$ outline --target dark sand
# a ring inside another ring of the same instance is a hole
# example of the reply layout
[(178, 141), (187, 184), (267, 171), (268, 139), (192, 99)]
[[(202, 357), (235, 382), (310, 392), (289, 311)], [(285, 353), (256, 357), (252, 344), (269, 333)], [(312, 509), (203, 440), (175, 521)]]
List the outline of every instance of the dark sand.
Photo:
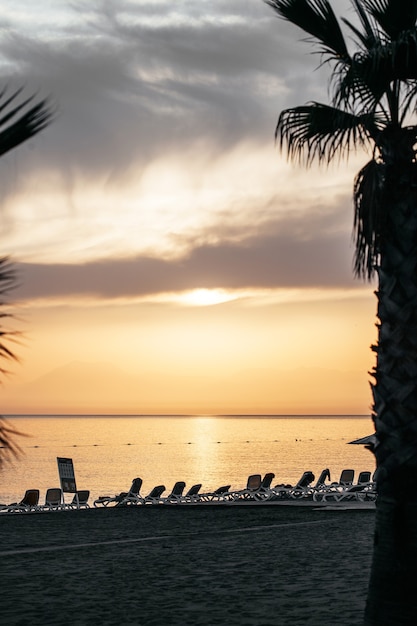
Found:
[(313, 507), (276, 506), (272, 505), (214, 506), (165, 505), (27, 514), (0, 514), (1, 623), (5, 625), (139, 625), (316, 626), (361, 626), (370, 567), (375, 513), (369, 510), (317, 510)]

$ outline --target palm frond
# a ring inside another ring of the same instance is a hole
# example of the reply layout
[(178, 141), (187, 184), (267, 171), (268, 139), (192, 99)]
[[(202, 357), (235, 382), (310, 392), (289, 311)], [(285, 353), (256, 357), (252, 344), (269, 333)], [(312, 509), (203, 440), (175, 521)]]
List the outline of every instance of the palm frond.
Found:
[(397, 38), (399, 34), (405, 31), (410, 31), (414, 29), (416, 25), (417, 15), (417, 0), (361, 0), (363, 7), (376, 21), (387, 35), (393, 40)]
[(337, 107), (349, 107), (354, 111), (359, 107), (361, 111), (375, 111), (378, 106), (383, 109), (382, 100), (384, 95), (389, 85), (385, 79), (384, 75), (374, 74), (365, 72), (359, 55), (355, 55), (349, 67), (345, 66), (345, 71), (334, 74), (333, 79), (334, 90), (333, 105)]
[[(10, 313), (5, 310), (6, 302), (3, 298), (8, 295), (11, 290), (16, 287), (16, 273), (8, 257), (0, 257), (0, 321), (12, 317), (11, 313)], [(18, 361), (18, 358), (10, 346), (10, 342), (16, 339), (19, 334), (17, 331), (11, 330), (0, 326), (0, 360), (11, 360)], [(0, 367), (0, 374), (7, 374), (7, 369), (1, 366)]]
[(361, 0), (352, 0), (352, 4), (353, 4), (364, 32), (362, 32), (346, 18), (342, 18), (342, 20), (356, 36), (360, 44), (367, 50), (369, 50), (375, 46), (380, 44), (381, 42), (380, 34), (371, 21), (363, 6), (362, 5)]
[(417, 80), (417, 31), (412, 32), (405, 32), (398, 36), (396, 40), (380, 45), (376, 45), (368, 51), (357, 53), (354, 57), (352, 63), (355, 67), (356, 73), (360, 75), (363, 81), (367, 84), (371, 85), (375, 84), (380, 86), (379, 88), (387, 91), (390, 84), (395, 81), (400, 81)]
[[(0, 469), (8, 461), (14, 457), (17, 458), (22, 452), (20, 446), (15, 442), (16, 436), (24, 436), (24, 434), (13, 428), (5, 419), (0, 416)], [(0, 257), (0, 321), (13, 316), (5, 310), (6, 302), (4, 298), (16, 285), (16, 276), (14, 268), (7, 257)], [(0, 327), (0, 360), (18, 360), (18, 358), (10, 347), (10, 342), (19, 334), (15, 331), (4, 328), (2, 324)], [(0, 369), (0, 374), (4, 375), (8, 373), (7, 369), (1, 366)]]
[(9, 97), (5, 88), (0, 94), (0, 156), (1, 156), (35, 135), (46, 127), (53, 119), (54, 113), (49, 100), (43, 99), (33, 104), (34, 100), (34, 95), (19, 102), (19, 99), (22, 89), (15, 90)]
[(16, 436), (29, 436), (12, 427), (6, 419), (0, 416), (0, 469), (4, 466), (6, 462), (10, 461), (14, 458), (18, 458), (22, 453), (22, 449), (16, 442)]
[[(34, 96), (24, 99), (19, 99), (23, 89), (19, 89), (8, 95), (7, 88), (0, 91), (0, 156), (5, 154), (42, 130), (49, 124), (53, 117), (53, 112), (48, 99), (42, 99), (36, 102)], [(21, 449), (15, 441), (15, 437), (23, 434), (9, 426), (4, 419), (0, 417), (0, 468), (12, 457), (19, 456)], [(2, 298), (15, 286), (16, 279), (14, 271), (7, 257), (2, 257), (0, 261), (0, 319), (3, 320), (12, 316), (4, 310), (5, 303)], [(0, 326), (0, 360), (18, 360), (10, 345), (10, 341), (16, 337), (17, 333)], [(0, 366), (0, 374), (6, 374), (7, 370)]]
[(305, 160), (306, 165), (310, 165), (314, 159), (329, 163), (337, 153), (342, 157), (344, 152), (348, 153), (348, 148), (365, 144), (370, 136), (369, 124), (373, 121), (374, 116), (366, 115), (359, 116), (321, 103), (312, 102), (306, 105), (285, 110), (281, 112), (276, 129), (275, 138), (279, 141), (281, 150), (286, 143), (289, 158), (296, 160)]
[(313, 37), (320, 45), (321, 52), (338, 61), (349, 60), (349, 54), (343, 33), (331, 6), (327, 0), (264, 0), (277, 14), (300, 28)]
[(383, 194), (386, 166), (373, 159), (364, 166), (355, 178), (354, 187), (354, 227), (353, 236), (355, 244), (354, 263), (354, 272), (357, 277), (371, 279), (374, 273), (379, 257), (379, 251), (380, 237), (385, 225), (387, 207), (384, 202)]
[[(408, 91), (411, 84), (417, 82), (417, 33), (409, 33), (394, 42), (383, 45), (377, 45), (365, 53), (359, 52), (353, 56), (350, 67), (343, 73), (335, 88), (334, 102), (338, 105), (342, 102), (360, 102), (362, 107), (375, 110), (378, 106), (382, 108), (384, 98), (391, 99), (395, 85), (403, 84)], [(390, 112), (393, 120), (398, 118), (398, 104)]]

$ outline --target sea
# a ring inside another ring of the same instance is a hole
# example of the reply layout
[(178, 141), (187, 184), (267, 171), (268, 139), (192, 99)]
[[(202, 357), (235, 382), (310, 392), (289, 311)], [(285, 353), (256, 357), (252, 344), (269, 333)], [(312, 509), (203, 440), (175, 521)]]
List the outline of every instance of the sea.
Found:
[[(183, 480), (186, 484), (186, 490), (194, 484), (202, 482), (202, 491), (211, 491), (223, 485), (231, 485), (232, 489), (245, 488), (248, 475), (272, 472), (276, 475), (272, 484), (295, 484), (305, 471), (312, 471), (316, 478), (324, 468), (329, 468), (332, 480), (338, 480), (343, 469), (348, 468), (355, 469), (356, 478), (361, 471), (375, 471), (374, 456), (362, 445), (349, 445), (350, 441), (373, 433), (373, 426), (370, 416), (341, 415), (305, 416), (262, 415), (240, 416), (195, 415), (189, 416), (167, 415), (112, 416), (70, 415), (5, 416), (10, 425), (24, 435), (15, 438), (21, 449), (20, 455), (0, 470), (0, 503), (10, 503), (21, 499), (26, 489), (37, 488), (41, 491), (40, 503), (44, 502), (45, 493), (48, 488), (60, 486), (57, 457), (72, 458), (77, 489), (90, 489), (90, 503), (99, 496), (116, 494), (129, 489), (133, 478), (140, 477), (143, 481), (141, 492), (145, 496), (156, 485), (165, 484), (167, 496), (176, 481)], [(66, 500), (72, 500), (72, 495), (65, 494)]]

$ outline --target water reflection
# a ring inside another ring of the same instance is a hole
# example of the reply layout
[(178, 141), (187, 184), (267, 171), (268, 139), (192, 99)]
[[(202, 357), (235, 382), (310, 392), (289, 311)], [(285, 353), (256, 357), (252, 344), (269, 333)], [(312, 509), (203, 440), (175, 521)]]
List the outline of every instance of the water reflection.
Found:
[(136, 476), (143, 478), (143, 492), (149, 492), (154, 485), (164, 483), (169, 491), (177, 480), (184, 480), (188, 486), (202, 481), (204, 490), (210, 490), (229, 483), (235, 488), (244, 487), (248, 474), (274, 472), (276, 476), (274, 484), (281, 482), (295, 483), (306, 469), (318, 475), (325, 466), (330, 468), (334, 479), (338, 478), (343, 468), (350, 467), (358, 471), (374, 470), (373, 456), (361, 446), (346, 446), (348, 441), (368, 434), (373, 430), (370, 419), (350, 417), (315, 418), (229, 417), (124, 417), (74, 417), (30, 417), (9, 418), (20, 431), (30, 434), (30, 438), (21, 440), (25, 455), (11, 466), (5, 468), (0, 477), (0, 502), (14, 501), (28, 488), (40, 488), (42, 493), (49, 487), (59, 486), (56, 456), (71, 457), (74, 462), (78, 489), (90, 489), (92, 498), (102, 495), (116, 493), (129, 487), (132, 479)]

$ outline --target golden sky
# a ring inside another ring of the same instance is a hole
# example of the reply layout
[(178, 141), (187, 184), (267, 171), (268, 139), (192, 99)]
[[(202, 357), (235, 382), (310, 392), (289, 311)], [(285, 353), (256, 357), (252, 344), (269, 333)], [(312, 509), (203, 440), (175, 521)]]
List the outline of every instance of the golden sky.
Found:
[(113, 3), (48, 1), (16, 3), (5, 1), (0, 32), (0, 59), (4, 83), (22, 84), (42, 95), (51, 94), (58, 113), (48, 130), (0, 161), (2, 254), (10, 255), (17, 267), (20, 283), (9, 309), (20, 317), (16, 325), (25, 333), (17, 350), (21, 360), (2, 388), (2, 413), (289, 413), (369, 413), (371, 401), (368, 372), (375, 362), (370, 347), (376, 336), (374, 286), (352, 279), (352, 190), (354, 173), (366, 162), (366, 155), (350, 155), (350, 160), (322, 170), (288, 163), (273, 141), (278, 113), (284, 108), (327, 96), (327, 76), (296, 30), (281, 22), (262, 1), (227, 0), (169, 2), (140, 0)]

